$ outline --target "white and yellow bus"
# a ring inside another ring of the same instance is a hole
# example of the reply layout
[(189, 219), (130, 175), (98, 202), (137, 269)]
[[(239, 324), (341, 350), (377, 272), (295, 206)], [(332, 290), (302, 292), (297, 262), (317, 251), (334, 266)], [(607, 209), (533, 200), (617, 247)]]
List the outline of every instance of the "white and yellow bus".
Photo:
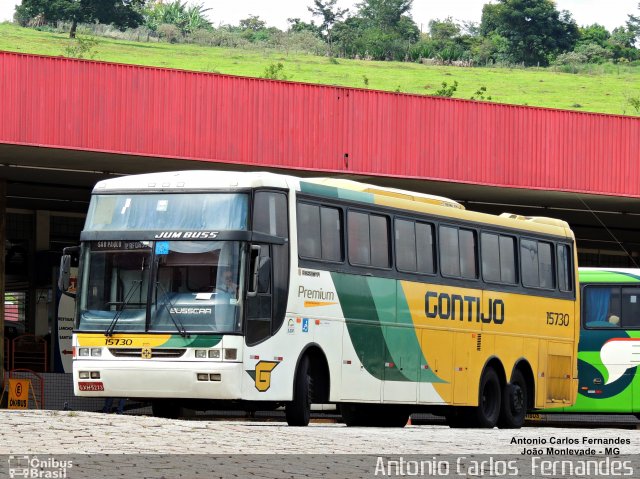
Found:
[(193, 171), (139, 175), (102, 181), (95, 186), (81, 242), (76, 321), (73, 339), (75, 394), (84, 396), (141, 398), (152, 401), (154, 415), (177, 418), (182, 408), (218, 408), (267, 409), (285, 405), (289, 425), (307, 425), (312, 403), (338, 404), (347, 425), (403, 426), (411, 412), (428, 411), (445, 415), (451, 427), (521, 427), (527, 410), (573, 405), (575, 399), (579, 307), (574, 236), (566, 223), (560, 220), (474, 213), (448, 199), (336, 179), (306, 179), (267, 173)]

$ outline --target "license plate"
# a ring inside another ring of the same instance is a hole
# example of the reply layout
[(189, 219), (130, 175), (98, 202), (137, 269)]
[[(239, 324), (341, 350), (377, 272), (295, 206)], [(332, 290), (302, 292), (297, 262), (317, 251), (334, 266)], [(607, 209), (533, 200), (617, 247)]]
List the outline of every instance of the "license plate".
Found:
[(78, 385), (80, 391), (104, 391), (104, 386), (102, 382), (79, 382)]

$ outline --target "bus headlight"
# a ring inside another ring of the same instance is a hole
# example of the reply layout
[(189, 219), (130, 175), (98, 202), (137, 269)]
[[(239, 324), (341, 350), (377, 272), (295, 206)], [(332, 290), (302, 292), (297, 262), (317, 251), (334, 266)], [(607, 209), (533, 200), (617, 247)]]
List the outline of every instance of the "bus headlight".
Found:
[(89, 348), (79, 348), (78, 355), (82, 357), (83, 356), (89, 356), (90, 354)]
[(91, 379), (100, 379), (100, 372), (96, 371), (91, 371), (90, 374)]
[(197, 380), (200, 381), (208, 381), (209, 379), (209, 375), (205, 373), (197, 373)]
[(102, 352), (101, 348), (91, 348), (90, 352), (91, 354), (91, 356), (98, 357), (100, 357)]
[(218, 349), (214, 349), (216, 350), (209, 350), (208, 354), (209, 358), (215, 359), (219, 359), (220, 357), (220, 350)]
[(226, 348), (228, 349), (224, 349), (224, 359), (227, 360), (236, 360), (237, 358), (237, 349), (233, 348)]
[(195, 350), (195, 357), (198, 358), (206, 358), (207, 356), (207, 351), (205, 350)]
[(90, 377), (90, 373), (87, 371), (80, 371), (79, 374), (79, 379), (89, 379)]

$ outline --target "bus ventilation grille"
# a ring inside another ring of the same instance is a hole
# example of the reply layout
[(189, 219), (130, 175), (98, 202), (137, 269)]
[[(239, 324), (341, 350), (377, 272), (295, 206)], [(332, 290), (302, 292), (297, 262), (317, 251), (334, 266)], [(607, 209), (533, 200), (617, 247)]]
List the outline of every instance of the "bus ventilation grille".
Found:
[(482, 336), (481, 334), (477, 334), (477, 346), (476, 344), (477, 351), (481, 351), (482, 345)]
[[(185, 353), (185, 349), (154, 348), (153, 348), (151, 348), (151, 358), (177, 358), (182, 357)], [(142, 348), (110, 348), (109, 351), (115, 357), (141, 358), (142, 353)]]

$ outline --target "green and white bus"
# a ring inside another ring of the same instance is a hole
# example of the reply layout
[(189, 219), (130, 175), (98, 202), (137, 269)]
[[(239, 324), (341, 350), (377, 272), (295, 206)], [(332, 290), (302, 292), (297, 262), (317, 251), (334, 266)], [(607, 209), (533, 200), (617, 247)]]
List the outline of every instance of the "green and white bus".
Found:
[(459, 203), (443, 198), (331, 178), (306, 179), (267, 173), (196, 171), (139, 175), (102, 181), (95, 186), (81, 239), (73, 368), (76, 395), (139, 398), (152, 401), (154, 415), (177, 418), (182, 408), (220, 408), (263, 409), (285, 406), (289, 425), (307, 425), (311, 403), (338, 404), (347, 425), (403, 426), (410, 413), (427, 410), (444, 414), (451, 426), (520, 427), (527, 410), (572, 405), (575, 399), (579, 308), (574, 237), (566, 222), (547, 218), (526, 218), (508, 214), (497, 216), (466, 211)]
[(590, 268), (580, 268), (579, 275), (582, 294), (582, 316), (578, 358), (578, 393), (575, 405), (567, 408), (562, 408), (561, 412), (634, 414), (640, 418), (640, 375), (637, 370), (640, 363), (640, 269)]

